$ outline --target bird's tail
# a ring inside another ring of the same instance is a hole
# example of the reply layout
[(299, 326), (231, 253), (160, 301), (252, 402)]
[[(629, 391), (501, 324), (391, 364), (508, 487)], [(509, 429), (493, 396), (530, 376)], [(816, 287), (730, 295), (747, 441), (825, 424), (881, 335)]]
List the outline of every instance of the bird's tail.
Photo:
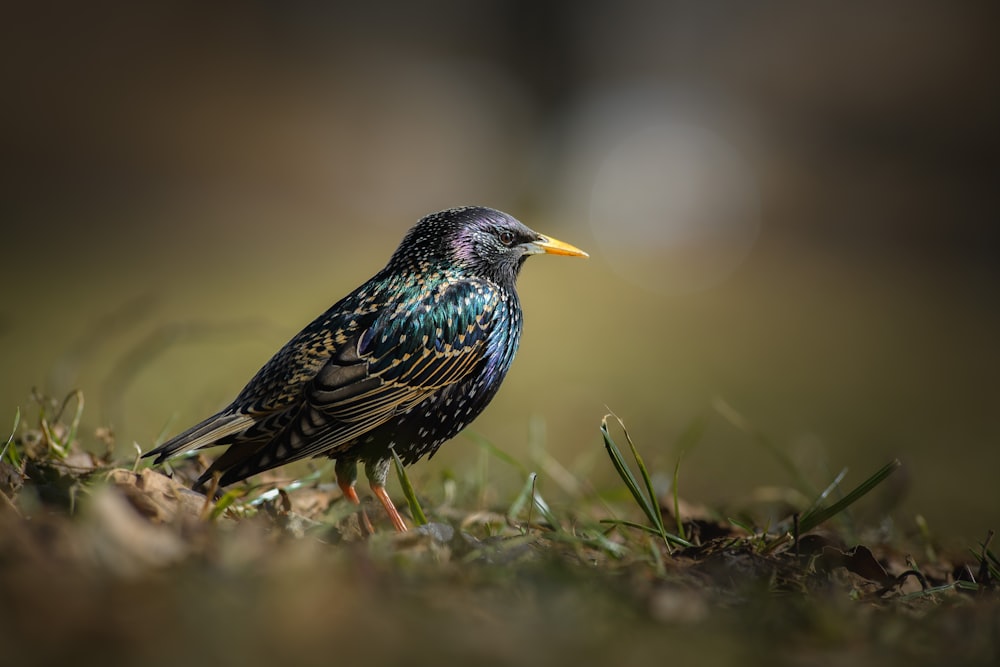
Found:
[(221, 443), (223, 439), (243, 431), (253, 424), (254, 420), (246, 414), (221, 412), (193, 426), (182, 433), (161, 444), (152, 450), (144, 454), (143, 458), (156, 456), (154, 463), (158, 464), (173, 456), (192, 450)]

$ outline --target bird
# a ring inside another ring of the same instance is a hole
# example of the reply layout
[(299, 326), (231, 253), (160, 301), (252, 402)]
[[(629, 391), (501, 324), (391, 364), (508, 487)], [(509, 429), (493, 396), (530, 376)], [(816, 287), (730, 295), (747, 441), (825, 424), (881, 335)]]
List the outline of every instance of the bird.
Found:
[[(495, 396), (510, 367), (519, 345), (523, 324), (522, 307), (514, 284), (527, 257), (537, 254), (589, 257), (582, 249), (536, 232), (506, 213), (483, 206), (463, 206), (426, 215), (410, 228), (384, 268), (307, 325), (266, 362), (228, 406), (144, 454), (157, 464), (188, 451), (224, 445), (229, 446), (193, 484), (197, 490), (218, 475), (218, 487), (240, 482), (258, 473), (311, 456), (335, 459), (334, 474), (344, 497), (359, 506), (356, 484), (359, 463), (363, 464), (372, 494), (379, 500), (397, 532), (408, 530), (385, 488), (394, 452), (405, 466), (432, 454), (474, 420)], [(369, 519), (361, 512), (368, 533), (372, 531)]]

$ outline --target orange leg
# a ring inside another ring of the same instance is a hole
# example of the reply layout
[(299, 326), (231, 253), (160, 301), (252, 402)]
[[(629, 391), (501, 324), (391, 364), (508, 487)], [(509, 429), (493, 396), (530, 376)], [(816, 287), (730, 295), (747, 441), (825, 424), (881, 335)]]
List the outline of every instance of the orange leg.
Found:
[(406, 532), (407, 528), (400, 514), (393, 503), (385, 489), (384, 485), (372, 483), (371, 488), (374, 494), (380, 501), (398, 533)]

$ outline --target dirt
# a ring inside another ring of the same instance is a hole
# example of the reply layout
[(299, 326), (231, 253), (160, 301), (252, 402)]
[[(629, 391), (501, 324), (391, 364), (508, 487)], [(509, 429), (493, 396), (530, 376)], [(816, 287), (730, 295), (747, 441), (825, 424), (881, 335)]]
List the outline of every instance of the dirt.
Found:
[[(276, 474), (214, 498), (190, 490), (189, 481), (205, 464), (195, 457), (170, 468), (171, 476), (102, 454), (100, 435), (70, 439), (75, 427), (60, 423), (17, 431), (0, 465), (0, 664), (97, 663), (107, 664), (272, 663), (440, 664), (444, 661), (486, 664), (647, 664), (651, 661), (717, 663), (751, 660), (781, 664), (908, 663), (996, 664), (1000, 648), (999, 564), (989, 545), (992, 533), (968, 541), (969, 551), (951, 553), (928, 541), (887, 535), (884, 526), (848, 530), (836, 518), (809, 532), (754, 529), (745, 522), (721, 519), (709, 508), (679, 501), (683, 531), (691, 546), (674, 546), (648, 531), (604, 521), (613, 513), (641, 525), (643, 516), (625, 502), (582, 496), (572, 508), (511, 516), (501, 508), (463, 510), (459, 501), (423, 506), (430, 522), (397, 535), (370, 498), (363, 505), (376, 530), (366, 535), (356, 509), (322, 476), (286, 491)], [(676, 526), (672, 498), (660, 498), (666, 526)]]

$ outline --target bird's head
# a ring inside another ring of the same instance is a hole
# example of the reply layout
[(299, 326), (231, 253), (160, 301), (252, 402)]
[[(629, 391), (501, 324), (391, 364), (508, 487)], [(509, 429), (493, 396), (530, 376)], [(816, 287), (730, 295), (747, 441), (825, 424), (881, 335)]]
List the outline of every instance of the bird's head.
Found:
[(587, 253), (573, 246), (536, 232), (509, 215), (494, 209), (476, 206), (450, 209), (426, 216), (411, 229), (395, 253), (391, 262), (426, 262), (455, 269), (480, 277), (489, 278), (501, 284), (512, 285), (525, 259), (530, 255), (543, 253), (587, 257)]

